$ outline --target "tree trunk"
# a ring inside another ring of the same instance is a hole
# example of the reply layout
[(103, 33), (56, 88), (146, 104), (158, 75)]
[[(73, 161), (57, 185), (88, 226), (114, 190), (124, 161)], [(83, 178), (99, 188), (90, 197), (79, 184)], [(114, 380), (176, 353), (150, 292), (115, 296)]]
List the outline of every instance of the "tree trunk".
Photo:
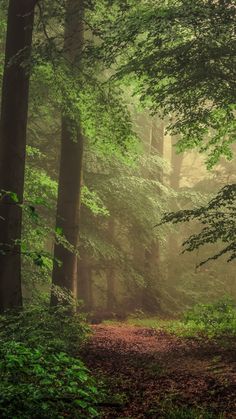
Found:
[(108, 313), (112, 313), (115, 309), (116, 307), (115, 288), (115, 284), (114, 269), (115, 268), (111, 267), (107, 270), (106, 278), (107, 276), (107, 309)]
[(89, 258), (87, 254), (85, 249), (81, 248), (81, 245), (79, 249), (80, 258), (78, 264), (78, 285), (77, 296), (78, 300), (82, 300), (83, 301), (83, 305), (82, 310), (86, 312), (91, 311), (93, 307), (93, 303), (92, 282), (92, 269), (90, 265)]
[[(184, 155), (183, 153), (179, 154), (176, 154), (175, 145), (178, 140), (178, 136), (174, 136), (171, 138), (172, 142), (171, 157), (171, 161), (172, 171), (170, 175), (170, 187), (177, 191), (178, 191), (180, 187), (181, 175), (181, 171), (183, 163)], [(175, 232), (169, 234), (168, 241), (169, 253), (168, 276), (171, 281), (176, 275), (176, 268), (172, 263), (174, 255), (179, 254), (180, 248), (180, 244), (178, 241), (178, 234)]]
[[(82, 174), (83, 144), (83, 139), (80, 124), (71, 119), (69, 115), (62, 115), (61, 148), (60, 168), (58, 194), (57, 209), (57, 219), (56, 223), (57, 227), (61, 228), (65, 237), (72, 246), (77, 249), (78, 245), (80, 210), (80, 197)], [(79, 69), (80, 63), (80, 58), (83, 42), (83, 0), (67, 0), (67, 6), (65, 24), (65, 31), (64, 50), (65, 58), (71, 67), (75, 66)], [(75, 299), (77, 295), (77, 255), (70, 251), (60, 244), (55, 244), (54, 251), (54, 257), (55, 259), (53, 271), (52, 284), (70, 291)], [(52, 292), (51, 301), (51, 306), (58, 305), (58, 299), (56, 293)], [(61, 265), (58, 265), (57, 260), (61, 261)]]
[[(107, 311), (109, 312), (113, 312), (116, 307), (115, 283), (115, 273), (114, 262), (110, 259), (109, 264), (109, 265), (106, 272), (107, 288)], [(108, 223), (108, 235), (112, 243), (113, 239), (114, 241), (115, 227), (115, 220), (111, 217)]]
[(172, 139), (171, 158), (172, 171), (170, 177), (170, 186), (176, 191), (178, 191), (180, 186), (180, 182), (181, 178), (180, 178), (184, 155), (183, 153), (179, 154), (176, 153), (175, 146), (178, 140), (178, 136), (173, 136)]
[(21, 307), (22, 303), (21, 278), (21, 246), (22, 206), (23, 198), (25, 163), (29, 88), (30, 73), (29, 68), (29, 62), (31, 54), (32, 36), (34, 17), (34, 8), (37, 0), (10, 0), (9, 4), (5, 56), (5, 65), (3, 79), (1, 111), (0, 126), (0, 191), (10, 191), (18, 195), (19, 204), (12, 200), (9, 195), (2, 195), (0, 203), (0, 312), (13, 308)]
[[(143, 291), (142, 300), (142, 305), (143, 309), (152, 312), (156, 312), (158, 308), (157, 299), (157, 291), (156, 293), (157, 286), (157, 282), (160, 277), (160, 248), (158, 239), (153, 239), (148, 250), (145, 251), (145, 262), (146, 282), (146, 286)], [(157, 154), (162, 158), (164, 154), (164, 121), (159, 121), (158, 125), (155, 121), (152, 121), (150, 129), (150, 154)], [(163, 172), (162, 168), (159, 168), (157, 175), (159, 182), (162, 183), (163, 181)], [(158, 190), (159, 194), (162, 193)]]

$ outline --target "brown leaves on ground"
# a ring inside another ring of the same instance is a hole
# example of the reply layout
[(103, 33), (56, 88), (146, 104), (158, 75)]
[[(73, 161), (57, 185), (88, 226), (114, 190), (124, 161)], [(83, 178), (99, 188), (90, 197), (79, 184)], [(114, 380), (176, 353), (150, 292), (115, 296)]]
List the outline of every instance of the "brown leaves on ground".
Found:
[(217, 341), (178, 338), (163, 331), (124, 325), (99, 325), (93, 327), (94, 333), (87, 347), (84, 356), (87, 364), (94, 374), (103, 379), (113, 395), (103, 406), (103, 419), (128, 418), (132, 419), (151, 418), (170, 418), (166, 412), (173, 406), (186, 406), (190, 408), (201, 407), (199, 408), (213, 413), (213, 417), (217, 417), (220, 412), (227, 418), (236, 418), (236, 340)]

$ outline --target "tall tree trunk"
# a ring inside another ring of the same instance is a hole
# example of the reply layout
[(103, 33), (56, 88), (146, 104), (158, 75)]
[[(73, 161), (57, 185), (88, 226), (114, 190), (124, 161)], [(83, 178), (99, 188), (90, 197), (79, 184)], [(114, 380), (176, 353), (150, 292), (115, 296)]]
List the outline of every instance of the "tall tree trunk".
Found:
[[(31, 53), (35, 0), (10, 0), (9, 4), (5, 56), (5, 65), (3, 79), (0, 125), (0, 191), (10, 191), (17, 194), (20, 205), (23, 201), (24, 177), (25, 167), (26, 139), (30, 72), (29, 63)], [(20, 307), (22, 303), (21, 278), (21, 245), (22, 207), (14, 202), (9, 196), (3, 194), (0, 203), (0, 311), (2, 312), (8, 309)]]
[[(115, 286), (115, 271), (113, 262), (112, 259), (109, 263), (110, 265), (107, 269), (106, 275), (107, 285), (107, 311), (110, 312), (114, 311), (116, 305)], [(108, 233), (109, 237), (113, 242), (113, 238), (115, 233), (115, 222), (113, 218), (110, 218), (108, 226)]]
[(178, 154), (176, 153), (175, 144), (176, 144), (178, 140), (178, 136), (172, 136), (171, 160), (172, 170), (170, 177), (170, 185), (175, 191), (179, 191), (181, 177), (180, 176), (184, 157), (184, 153)]
[(93, 306), (93, 301), (92, 278), (92, 268), (90, 262), (89, 257), (85, 249), (80, 246), (79, 248), (79, 252), (80, 258), (78, 264), (78, 285), (77, 296), (78, 300), (82, 300), (83, 302), (83, 308), (82, 306), (83, 311), (87, 312), (92, 310)]
[[(178, 136), (172, 136), (171, 140), (172, 142), (171, 157), (171, 161), (172, 171), (170, 175), (170, 187), (177, 191), (178, 191), (180, 187), (181, 175), (181, 171), (183, 163), (184, 157), (184, 153), (176, 154), (175, 145), (178, 140)], [(172, 264), (173, 256), (179, 253), (180, 245), (178, 241), (178, 236), (176, 232), (174, 232), (169, 234), (168, 241), (169, 254), (168, 275), (169, 279), (172, 280), (172, 278), (176, 276), (176, 267)]]
[[(82, 174), (83, 146), (83, 139), (80, 124), (73, 121), (69, 115), (62, 115), (61, 148), (60, 168), (58, 194), (57, 209), (57, 227), (61, 228), (65, 237), (72, 246), (77, 249), (78, 245), (80, 210), (80, 197)], [(67, 0), (65, 26), (64, 52), (66, 60), (72, 66), (80, 67), (80, 59), (83, 43), (83, 0)], [(55, 260), (53, 271), (52, 284), (70, 291), (76, 299), (77, 293), (77, 255), (70, 251), (60, 244), (55, 244), (54, 253)], [(58, 304), (58, 299), (56, 293), (52, 292), (51, 301), (52, 306)], [(61, 265), (56, 262), (56, 259), (60, 261)]]
[[(149, 249), (145, 251), (145, 260), (146, 282), (147, 280), (146, 288), (144, 288), (142, 298), (142, 305), (144, 309), (154, 313), (158, 307), (155, 289), (157, 281), (160, 275), (160, 246), (157, 238), (150, 243)], [(158, 121), (158, 125), (154, 119), (151, 123), (150, 132), (150, 148), (149, 150), (150, 154), (157, 154), (162, 158), (164, 154), (164, 121)], [(162, 183), (163, 181), (163, 172), (162, 168), (159, 168), (157, 175), (159, 182)]]

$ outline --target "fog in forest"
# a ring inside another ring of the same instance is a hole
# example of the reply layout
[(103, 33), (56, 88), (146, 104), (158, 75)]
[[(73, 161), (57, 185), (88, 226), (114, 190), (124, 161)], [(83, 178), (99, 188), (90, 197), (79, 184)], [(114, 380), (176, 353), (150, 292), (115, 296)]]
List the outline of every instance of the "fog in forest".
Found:
[(236, 418), (236, 284), (235, 271), (236, 249), (236, 168), (235, 164), (236, 102), (235, 76), (236, 56), (236, 0), (37, 0), (0, 0), (0, 389), (0, 418), (13, 419), (153, 418), (188, 419)]
[[(226, 295), (236, 298), (234, 265), (227, 262), (226, 257), (199, 265), (207, 259), (215, 255), (220, 250), (221, 244), (208, 244), (192, 252), (184, 252), (183, 242), (190, 236), (200, 231), (200, 224), (196, 222), (178, 224), (158, 225), (165, 212), (198, 207), (210, 201), (220, 188), (235, 181), (235, 172), (233, 164), (222, 159), (213, 170), (207, 171), (204, 158), (196, 152), (177, 154), (176, 149), (177, 138), (166, 132), (167, 121), (150, 116), (146, 110), (139, 111), (129, 103), (133, 100), (128, 95), (127, 99), (132, 117), (132, 128), (138, 136), (138, 143), (135, 155), (127, 158), (121, 155), (104, 154), (103, 150), (96, 150), (85, 141), (85, 156), (83, 168), (83, 180), (78, 272), (78, 296), (83, 311), (90, 313), (94, 322), (109, 319), (124, 320), (129, 314), (156, 315), (163, 317), (174, 317), (198, 303), (213, 302)], [(59, 138), (55, 138), (52, 144), (53, 133), (46, 131), (43, 143), (39, 150), (41, 156), (40, 169), (52, 182), (58, 178), (59, 156)], [(30, 299), (35, 286), (38, 292), (46, 293), (51, 283), (39, 284), (37, 278), (33, 279), (36, 271), (33, 266), (34, 273), (25, 271), (25, 295)], [(32, 155), (28, 157), (29, 167), (35, 164), (36, 156)], [(55, 223), (55, 211), (52, 207), (50, 214), (51, 220)], [(44, 244), (49, 251), (53, 244), (49, 239)], [(46, 223), (50, 223), (49, 215), (43, 214)], [(35, 144), (33, 137), (29, 144), (34, 150)], [(30, 274), (30, 287), (28, 284)]]

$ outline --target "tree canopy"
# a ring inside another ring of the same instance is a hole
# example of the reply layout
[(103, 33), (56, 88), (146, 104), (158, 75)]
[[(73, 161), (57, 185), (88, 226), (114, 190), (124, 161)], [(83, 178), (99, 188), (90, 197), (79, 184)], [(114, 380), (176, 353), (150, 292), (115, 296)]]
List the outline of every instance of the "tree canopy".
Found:
[(197, 0), (163, 1), (143, 1), (136, 5), (131, 1), (121, 2), (102, 2), (103, 6), (110, 4), (113, 12), (99, 21), (94, 33), (102, 38), (100, 54), (108, 66), (114, 65), (117, 77), (126, 77), (135, 76), (134, 91), (140, 95), (140, 100), (154, 112), (159, 111), (169, 117), (169, 128), (176, 133), (182, 133), (178, 145), (178, 151), (194, 148), (207, 153), (207, 163), (210, 168), (216, 163), (222, 155), (229, 159), (232, 157), (231, 145), (235, 140), (235, 107), (236, 99), (235, 94), (236, 38), (235, 29), (236, 5), (234, 0)]

